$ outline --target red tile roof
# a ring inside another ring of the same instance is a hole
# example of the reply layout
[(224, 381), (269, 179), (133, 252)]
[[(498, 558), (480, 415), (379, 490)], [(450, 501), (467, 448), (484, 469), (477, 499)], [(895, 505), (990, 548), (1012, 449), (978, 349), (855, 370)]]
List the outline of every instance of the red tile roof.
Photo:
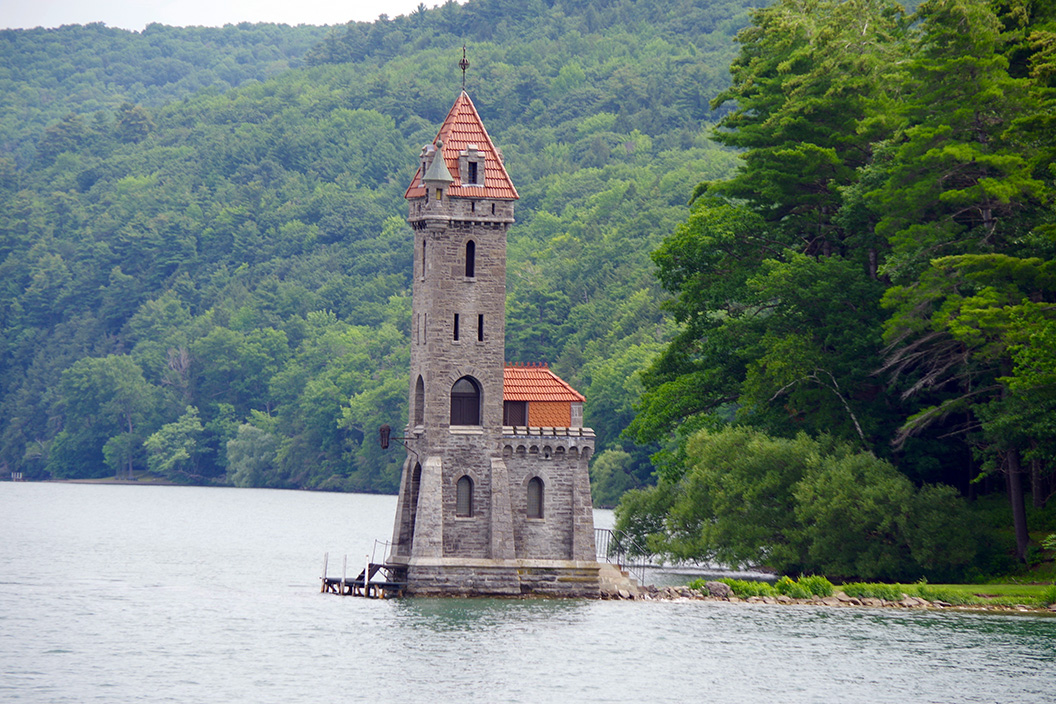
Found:
[[(463, 91), (452, 106), (433, 143), (443, 142), (443, 156), (449, 171), (456, 181), (447, 190), (450, 196), (460, 197), (517, 200), (519, 196), (509, 177), (487, 132), (468, 94)], [(469, 144), (474, 144), (485, 159), (484, 186), (463, 186), (458, 169), (459, 152), (465, 151)], [(420, 166), (405, 194), (405, 199), (425, 197), (426, 191), (421, 182), (421, 168)]]
[(544, 401), (583, 402), (586, 398), (556, 375), (544, 364), (537, 365), (507, 365), (504, 369), (504, 385), (503, 396), (505, 401)]

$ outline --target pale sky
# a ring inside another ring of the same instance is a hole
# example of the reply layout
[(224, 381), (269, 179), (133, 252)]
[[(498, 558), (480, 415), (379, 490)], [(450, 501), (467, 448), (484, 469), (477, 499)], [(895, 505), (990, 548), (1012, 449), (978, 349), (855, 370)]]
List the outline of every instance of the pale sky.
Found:
[(64, 24), (84, 24), (101, 21), (108, 26), (140, 31), (150, 22), (176, 26), (220, 26), (242, 22), (269, 22), (290, 24), (333, 25), (346, 23), (351, 20), (372, 21), (384, 13), (391, 17), (408, 14), (422, 2), (430, 8), (447, 0), (94, 0), (0, 0), (0, 28), (57, 27)]

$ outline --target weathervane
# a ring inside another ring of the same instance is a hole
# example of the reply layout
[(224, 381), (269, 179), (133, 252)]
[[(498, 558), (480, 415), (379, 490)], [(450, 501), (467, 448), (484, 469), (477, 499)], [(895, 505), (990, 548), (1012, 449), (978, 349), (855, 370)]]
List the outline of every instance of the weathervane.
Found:
[(466, 57), (466, 46), (464, 43), (463, 50), (463, 55), (461, 60), (458, 64), (462, 71), (462, 90), (465, 91), (465, 85), (466, 71), (470, 65)]

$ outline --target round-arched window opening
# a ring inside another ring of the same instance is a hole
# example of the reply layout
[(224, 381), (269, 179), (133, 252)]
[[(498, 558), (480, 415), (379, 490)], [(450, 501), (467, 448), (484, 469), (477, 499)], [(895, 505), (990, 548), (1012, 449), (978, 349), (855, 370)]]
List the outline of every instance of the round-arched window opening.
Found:
[(451, 425), (480, 425), (480, 405), (481, 395), (480, 388), (476, 381), (469, 377), (463, 377), (453, 384), (451, 392)]

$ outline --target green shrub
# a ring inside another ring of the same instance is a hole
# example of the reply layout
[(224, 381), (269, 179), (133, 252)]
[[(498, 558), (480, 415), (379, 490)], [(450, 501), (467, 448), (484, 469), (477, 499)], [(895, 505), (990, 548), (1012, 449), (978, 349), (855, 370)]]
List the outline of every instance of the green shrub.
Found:
[(871, 583), (855, 582), (845, 584), (841, 586), (842, 591), (849, 596), (857, 598), (879, 598), (888, 601), (897, 601), (902, 599), (902, 590), (899, 586), (877, 583)]
[(747, 598), (753, 596), (774, 596), (778, 593), (775, 589), (773, 585), (765, 582), (740, 580), (727, 578), (717, 580), (730, 586), (736, 596), (743, 598)]
[(703, 578), (699, 578), (691, 581), (686, 585), (689, 589), (698, 591), (705, 595), (710, 593), (706, 585), (707, 579)]
[(811, 595), (803, 586), (787, 576), (782, 576), (773, 586), (774, 590), (778, 593), (792, 598), (803, 599), (809, 598)]
[(914, 585), (915, 595), (920, 597), (929, 601), (942, 601), (950, 604), (961, 605), (971, 603), (975, 600), (965, 593), (950, 589), (944, 589), (930, 586), (923, 582)]
[(1056, 584), (1054, 584), (1045, 591), (1039, 600), (1040, 605), (1045, 606), (1056, 604)]
[(816, 595), (822, 597), (832, 596), (834, 589), (832, 584), (828, 579), (823, 576), (817, 575), (801, 575), (797, 583), (806, 590), (809, 595)]

